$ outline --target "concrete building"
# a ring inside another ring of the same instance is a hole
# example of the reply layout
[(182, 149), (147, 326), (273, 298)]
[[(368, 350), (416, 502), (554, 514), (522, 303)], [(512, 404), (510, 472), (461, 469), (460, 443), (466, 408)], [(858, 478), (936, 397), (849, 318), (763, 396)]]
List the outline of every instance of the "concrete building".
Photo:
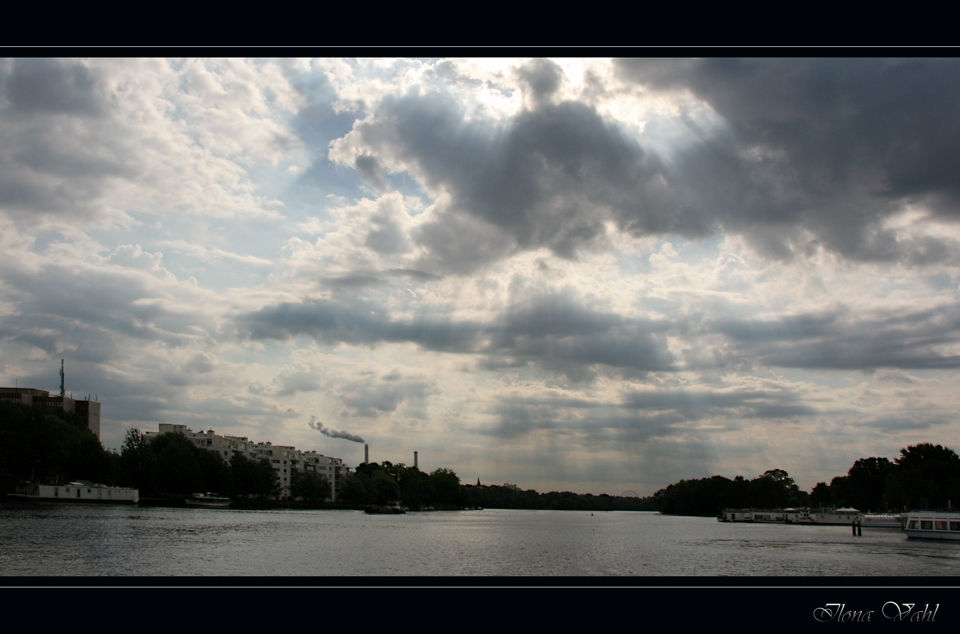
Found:
[(15, 402), (40, 407), (61, 409), (65, 411), (76, 412), (84, 421), (88, 429), (100, 439), (101, 403), (89, 400), (80, 400), (58, 395), (53, 396), (47, 391), (34, 388), (0, 387), (0, 401)]
[(213, 430), (195, 432), (183, 425), (161, 423), (157, 432), (147, 431), (142, 434), (148, 439), (165, 433), (181, 433), (199, 447), (215, 453), (228, 462), (233, 455), (239, 453), (249, 459), (255, 460), (268, 459), (275, 470), (282, 489), (282, 496), (290, 495), (289, 489), (293, 474), (299, 471), (325, 476), (331, 485), (330, 499), (336, 501), (336, 490), (338, 482), (347, 475), (347, 469), (343, 464), (342, 459), (325, 456), (314, 451), (302, 452), (294, 447), (275, 445), (269, 442), (256, 443), (244, 437), (224, 436), (216, 434)]

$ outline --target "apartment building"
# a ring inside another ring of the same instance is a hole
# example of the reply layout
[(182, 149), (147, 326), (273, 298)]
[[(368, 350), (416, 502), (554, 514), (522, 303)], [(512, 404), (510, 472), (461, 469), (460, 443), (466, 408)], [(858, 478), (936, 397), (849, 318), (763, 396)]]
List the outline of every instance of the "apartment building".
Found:
[(282, 496), (288, 496), (293, 473), (299, 471), (325, 476), (331, 485), (330, 499), (335, 501), (337, 483), (348, 473), (341, 459), (325, 456), (314, 451), (304, 452), (290, 446), (274, 445), (270, 442), (252, 442), (245, 437), (225, 436), (216, 434), (213, 430), (195, 432), (183, 425), (161, 423), (157, 432), (144, 432), (144, 436), (148, 438), (167, 433), (181, 433), (200, 448), (216, 453), (225, 461), (229, 461), (234, 454), (238, 453), (252, 460), (267, 459), (275, 470), (282, 489)]
[(0, 401), (16, 402), (36, 407), (55, 408), (77, 413), (84, 421), (88, 429), (100, 439), (101, 403), (94, 400), (81, 400), (59, 395), (50, 396), (49, 391), (34, 388), (0, 387)]

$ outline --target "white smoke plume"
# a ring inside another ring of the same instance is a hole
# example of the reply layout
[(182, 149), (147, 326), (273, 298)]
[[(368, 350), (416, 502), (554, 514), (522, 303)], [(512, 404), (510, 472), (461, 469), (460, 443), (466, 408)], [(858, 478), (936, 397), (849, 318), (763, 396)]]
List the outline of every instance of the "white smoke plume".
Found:
[(311, 419), (308, 424), (311, 428), (320, 432), (324, 435), (333, 438), (345, 439), (353, 442), (362, 443), (366, 442), (361, 437), (345, 431), (340, 431), (328, 428), (318, 421), (315, 416), (311, 416)]

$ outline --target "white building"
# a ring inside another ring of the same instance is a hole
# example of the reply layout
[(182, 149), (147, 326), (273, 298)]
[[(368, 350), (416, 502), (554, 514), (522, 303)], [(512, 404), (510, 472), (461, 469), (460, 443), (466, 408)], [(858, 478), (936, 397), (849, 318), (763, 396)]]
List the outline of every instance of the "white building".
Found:
[(199, 447), (218, 454), (227, 463), (233, 455), (238, 453), (252, 460), (268, 459), (275, 470), (282, 489), (282, 496), (290, 495), (289, 489), (293, 473), (299, 471), (325, 476), (331, 485), (330, 499), (334, 501), (337, 484), (347, 474), (347, 470), (343, 465), (342, 459), (325, 456), (314, 451), (304, 452), (289, 446), (273, 445), (269, 442), (254, 443), (245, 437), (224, 436), (218, 435), (212, 430), (195, 432), (183, 425), (161, 423), (157, 432), (148, 431), (142, 434), (148, 439), (166, 433), (181, 433)]

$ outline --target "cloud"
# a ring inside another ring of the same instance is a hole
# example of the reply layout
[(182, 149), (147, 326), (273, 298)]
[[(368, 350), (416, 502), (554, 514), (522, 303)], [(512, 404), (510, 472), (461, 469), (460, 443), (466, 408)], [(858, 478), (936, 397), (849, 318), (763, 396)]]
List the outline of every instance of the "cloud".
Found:
[(335, 300), (315, 299), (300, 304), (286, 303), (267, 307), (240, 317), (240, 326), (254, 339), (284, 339), (305, 335), (329, 344), (343, 343), (372, 346), (389, 342), (413, 342), (427, 350), (440, 351), (467, 351), (475, 347), (479, 332), (479, 325), (468, 321), (452, 322), (422, 318), (409, 320), (392, 318), (382, 306), (360, 300), (348, 303)]
[[(246, 216), (275, 216), (275, 201), (259, 195), (246, 168), (299, 157), (303, 149), (295, 136), (288, 132), (277, 110), (296, 107), (284, 78), (272, 73), (269, 61), (259, 65), (245, 60), (172, 62), (152, 59), (88, 60), (14, 59), (0, 69), (0, 133), (0, 212), (29, 228), (80, 222), (128, 226), (139, 213), (225, 217)], [(272, 105), (265, 104), (267, 94), (272, 95)]]
[(441, 201), (433, 218), (421, 224), (418, 241), (444, 270), (464, 273), (515, 251), (546, 247), (562, 258), (575, 258), (579, 248), (603, 241), (606, 221), (613, 220), (624, 231), (639, 235), (675, 232), (684, 235), (705, 235), (710, 229), (696, 213), (681, 207), (659, 161), (615, 123), (604, 120), (592, 107), (571, 101), (541, 105), (535, 110), (525, 110), (502, 122), (467, 117), (465, 110), (448, 94), (411, 92), (401, 97), (384, 98), (374, 115), (356, 123), (352, 132), (331, 145), (331, 160), (352, 165), (358, 157), (374, 157), (388, 170), (410, 172)]
[[(334, 391), (337, 397), (350, 411), (351, 415), (370, 418), (397, 412), (401, 405), (407, 405), (405, 413), (411, 414), (416, 418), (422, 417), (422, 406), (428, 397), (439, 393), (436, 385), (433, 381), (415, 380), (404, 380), (388, 376), (380, 379), (373, 378), (364, 380), (342, 382)], [(412, 402), (413, 408), (408, 407)]]
[(952, 168), (960, 159), (960, 126), (952, 105), (960, 96), (960, 63), (951, 59), (790, 59), (616, 60), (618, 76), (651, 89), (676, 93), (687, 89), (721, 116), (729, 128), (725, 135), (702, 135), (705, 141), (682, 154), (675, 171), (684, 188), (701, 191), (700, 199), (712, 201), (717, 219), (729, 230), (742, 232), (768, 253), (785, 257), (801, 248), (805, 238), (795, 230), (803, 229), (828, 248), (853, 260), (883, 261), (916, 259), (918, 248), (935, 261), (954, 251), (930, 236), (919, 244), (900, 242), (896, 232), (884, 227), (884, 220), (915, 204), (941, 217), (955, 221), (960, 213), (960, 187)]
[(867, 315), (852, 315), (842, 310), (824, 314), (802, 314), (765, 320), (753, 319), (718, 320), (714, 325), (717, 331), (729, 337), (741, 354), (767, 366), (819, 369), (856, 369), (871, 370), (879, 368), (919, 369), (943, 369), (960, 367), (960, 355), (950, 353), (960, 341), (960, 305), (950, 303), (919, 311), (875, 311)]
[(16, 114), (44, 113), (74, 115), (93, 117), (101, 116), (107, 111), (105, 95), (106, 88), (99, 74), (79, 61), (62, 62), (57, 60), (44, 58), (17, 59), (4, 78), (3, 85), (5, 96), (11, 110)]
[(273, 264), (271, 260), (249, 255), (243, 255), (227, 251), (222, 249), (189, 242), (185, 240), (163, 240), (156, 242), (157, 246), (168, 248), (174, 252), (194, 257), (204, 262), (214, 264), (226, 259), (248, 264), (263, 266), (269, 266)]
[(101, 397), (107, 446), (120, 446), (125, 428), (171, 422), (307, 448), (326, 439), (305, 424), (310, 414), (375, 440), (390, 460), (416, 450), (472, 481), (510, 481), (528, 487), (646, 495), (681, 478), (787, 469), (805, 488), (846, 471), (854, 459), (926, 441), (955, 446), (958, 431), (951, 426), (960, 343), (957, 124), (953, 111), (960, 62), (949, 59), (545, 60), (0, 59), (0, 372), (3, 384), (55, 388), (60, 357), (67, 359), (68, 389)]
[(480, 367), (488, 369), (536, 363), (548, 371), (561, 373), (576, 381), (592, 380), (596, 375), (595, 365), (644, 372), (674, 369), (672, 356), (667, 350), (663, 334), (667, 327), (665, 323), (623, 318), (616, 314), (584, 309), (569, 297), (559, 294), (517, 303), (486, 324), (476, 321), (418, 317), (401, 319), (392, 317), (381, 305), (359, 300), (353, 301), (316, 299), (299, 304), (285, 303), (264, 308), (239, 317), (239, 329), (253, 339), (286, 339), (306, 335), (328, 345), (340, 343), (369, 346), (385, 343), (411, 342), (425, 350), (483, 356)]

